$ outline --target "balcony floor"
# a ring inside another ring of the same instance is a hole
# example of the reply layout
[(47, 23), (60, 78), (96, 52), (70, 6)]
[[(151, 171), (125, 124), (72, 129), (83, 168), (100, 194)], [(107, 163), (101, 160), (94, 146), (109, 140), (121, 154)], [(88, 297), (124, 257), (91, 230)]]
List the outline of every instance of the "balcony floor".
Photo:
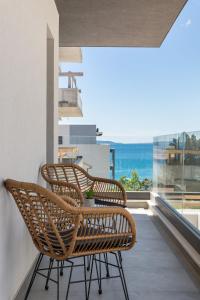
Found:
[[(143, 210), (137, 209), (132, 211), (136, 221), (137, 227), (137, 243), (133, 250), (123, 253), (123, 263), (129, 291), (130, 300), (191, 300), (200, 300), (200, 282), (197, 274), (184, 256), (175, 242), (155, 218), (150, 215), (148, 210)], [(96, 282), (93, 282), (91, 290), (90, 299), (101, 300), (124, 300), (120, 279), (103, 280), (103, 295), (98, 295)], [(56, 287), (54, 283), (50, 283), (48, 292), (44, 290), (44, 281), (41, 277), (37, 276), (28, 300), (56, 300)], [(70, 290), (69, 300), (84, 300), (84, 288), (83, 284), (72, 284)], [(67, 272), (66, 270), (65, 275), (61, 280), (61, 289), (60, 300), (65, 299)], [(80, 268), (75, 269), (73, 279), (78, 280), (82, 274)], [(22, 291), (15, 300), (22, 300), (25, 289), (25, 285)]]

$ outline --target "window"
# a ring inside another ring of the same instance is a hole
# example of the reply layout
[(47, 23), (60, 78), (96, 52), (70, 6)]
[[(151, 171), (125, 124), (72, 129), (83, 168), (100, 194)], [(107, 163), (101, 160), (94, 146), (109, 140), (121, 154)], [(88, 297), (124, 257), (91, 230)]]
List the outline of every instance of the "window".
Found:
[(58, 144), (61, 145), (63, 144), (63, 136), (58, 136)]

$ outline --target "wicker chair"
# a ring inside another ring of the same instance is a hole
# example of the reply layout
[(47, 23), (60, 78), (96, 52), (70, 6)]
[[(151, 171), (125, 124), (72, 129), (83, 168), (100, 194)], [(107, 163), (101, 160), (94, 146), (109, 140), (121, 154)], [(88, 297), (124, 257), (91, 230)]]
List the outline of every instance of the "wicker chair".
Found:
[[(94, 177), (87, 173), (84, 169), (79, 166), (75, 164), (45, 164), (41, 169), (42, 177), (48, 182), (51, 187), (52, 191), (59, 194), (66, 194), (71, 197), (77, 201), (78, 205), (82, 205), (84, 200), (83, 193), (88, 190), (92, 189), (94, 193), (94, 197), (96, 200), (100, 199), (99, 203), (106, 206), (113, 205), (125, 207), (127, 199), (126, 193), (122, 185), (118, 181), (109, 179)], [(76, 194), (75, 198), (72, 193)]]
[[(135, 224), (131, 215), (124, 208), (83, 208), (72, 206), (73, 200), (68, 197), (64, 200), (62, 198), (48, 190), (35, 184), (27, 183), (23, 183), (9, 179), (5, 181), (5, 186), (12, 195), (20, 211), (32, 238), (33, 242), (40, 253), (34, 272), (25, 297), (27, 299), (37, 273), (41, 275), (40, 265), (44, 255), (50, 257), (50, 262), (57, 261), (57, 299), (59, 299), (59, 277), (61, 265), (63, 261), (67, 261), (72, 264), (69, 279), (70, 284), (73, 263), (70, 259), (77, 257), (84, 256), (85, 296), (89, 300), (89, 293), (92, 273), (90, 273), (89, 289), (87, 285), (86, 274), (85, 256), (91, 256), (94, 260), (96, 254), (112, 252), (117, 256), (118, 251), (128, 250), (132, 248), (135, 242), (136, 233)], [(126, 299), (129, 299), (124, 275), (122, 267), (117, 257), (120, 276)], [(51, 280), (48, 275), (41, 274), (48, 279), (46, 280)], [(67, 299), (69, 291), (69, 283), (66, 298)], [(52, 267), (46, 270), (50, 273)]]

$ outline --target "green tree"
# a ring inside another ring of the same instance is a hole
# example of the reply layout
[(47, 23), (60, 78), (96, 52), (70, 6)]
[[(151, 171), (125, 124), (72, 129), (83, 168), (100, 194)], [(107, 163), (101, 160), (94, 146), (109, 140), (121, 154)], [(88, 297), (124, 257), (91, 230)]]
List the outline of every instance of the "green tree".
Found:
[(126, 191), (137, 191), (146, 190), (150, 190), (152, 186), (152, 180), (147, 178), (143, 179), (145, 180), (140, 180), (139, 176), (136, 170), (133, 170), (131, 173), (131, 177), (129, 178), (126, 176), (122, 176), (119, 180), (124, 187)]

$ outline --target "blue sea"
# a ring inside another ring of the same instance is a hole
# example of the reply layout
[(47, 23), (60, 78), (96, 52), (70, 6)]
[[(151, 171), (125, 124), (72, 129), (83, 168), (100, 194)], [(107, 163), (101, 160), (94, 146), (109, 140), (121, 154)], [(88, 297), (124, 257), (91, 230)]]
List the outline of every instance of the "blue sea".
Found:
[(142, 179), (147, 178), (152, 179), (153, 162), (153, 144), (127, 144), (115, 143), (111, 143), (111, 148), (115, 149), (115, 178), (118, 179), (122, 176), (125, 176), (130, 177), (131, 173), (132, 170), (136, 170), (138, 172), (140, 179)]

